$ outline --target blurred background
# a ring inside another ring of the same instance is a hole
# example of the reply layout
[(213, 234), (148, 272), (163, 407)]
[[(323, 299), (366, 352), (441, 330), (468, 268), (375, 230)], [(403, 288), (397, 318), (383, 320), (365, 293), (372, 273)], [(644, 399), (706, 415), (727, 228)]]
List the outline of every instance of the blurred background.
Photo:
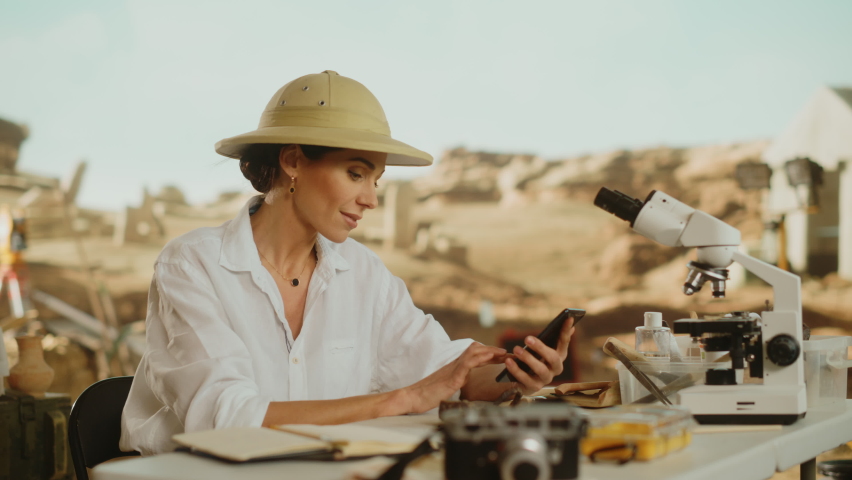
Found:
[(688, 298), (680, 290), (692, 252), (663, 247), (632, 233), (626, 224), (591, 205), (602, 185), (641, 199), (657, 188), (742, 230), (744, 251), (803, 276), (804, 320), (816, 334), (848, 334), (852, 325), (852, 120), (852, 3), (841, 1), (603, 1), (262, 2), (198, 1), (3, 2), (0, 6), (0, 170), (0, 220), (12, 230), (26, 224), (26, 247), (11, 260), (29, 280), (33, 306), (22, 317), (4, 294), (0, 306), (7, 349), (14, 365), (16, 333), (29, 329), (46, 332), (47, 359), (58, 372), (51, 390), (76, 394), (99, 377), (133, 372), (143, 346), (147, 291), (155, 258), (166, 241), (197, 227), (219, 224), (232, 217), (253, 193), (234, 161), (214, 154), (215, 141), (254, 129), (266, 102), (280, 86), (299, 76), (331, 69), (364, 83), (383, 103), (395, 137), (436, 156), (433, 167), (390, 167), (380, 184), (381, 204), (352, 235), (379, 253), (391, 271), (405, 280), (416, 304), (441, 322), (451, 336), (502, 344), (539, 329), (563, 307), (585, 308), (588, 312), (573, 341), (571, 379), (587, 381), (615, 378), (599, 347), (609, 335), (629, 340), (644, 311), (660, 311), (667, 320), (739, 310), (762, 311), (772, 289), (741, 271), (734, 271), (727, 298), (713, 301), (708, 291)]

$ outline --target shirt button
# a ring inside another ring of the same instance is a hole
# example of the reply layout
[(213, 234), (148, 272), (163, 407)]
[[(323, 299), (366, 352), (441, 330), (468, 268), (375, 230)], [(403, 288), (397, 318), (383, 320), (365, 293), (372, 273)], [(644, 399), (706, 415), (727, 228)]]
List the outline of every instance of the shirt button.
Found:
[(297, 357), (293, 357), (292, 359), (292, 363), (294, 364), (298, 364), (299, 363), (299, 359)]

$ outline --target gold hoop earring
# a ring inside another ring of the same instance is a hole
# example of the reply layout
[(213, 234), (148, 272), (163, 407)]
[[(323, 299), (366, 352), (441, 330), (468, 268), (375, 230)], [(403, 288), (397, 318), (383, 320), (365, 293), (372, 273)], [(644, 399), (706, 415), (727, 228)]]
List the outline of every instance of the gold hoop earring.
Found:
[(289, 190), (289, 191), (292, 195), (295, 191), (295, 177), (291, 177), (291, 184)]

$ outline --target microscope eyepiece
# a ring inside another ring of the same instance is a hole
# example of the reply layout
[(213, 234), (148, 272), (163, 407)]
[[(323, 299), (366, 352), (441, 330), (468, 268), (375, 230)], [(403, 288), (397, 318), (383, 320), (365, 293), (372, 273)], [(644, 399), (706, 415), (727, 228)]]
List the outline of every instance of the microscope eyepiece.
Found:
[(640, 211), (644, 207), (644, 202), (620, 192), (616, 190), (612, 190), (602, 187), (594, 199), (594, 205), (612, 214), (621, 219), (629, 222), (632, 227)]

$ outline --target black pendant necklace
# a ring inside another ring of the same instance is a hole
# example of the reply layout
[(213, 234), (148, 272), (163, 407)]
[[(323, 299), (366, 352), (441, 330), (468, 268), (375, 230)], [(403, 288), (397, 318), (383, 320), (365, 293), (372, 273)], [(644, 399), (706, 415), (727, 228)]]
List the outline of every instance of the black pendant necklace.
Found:
[(300, 284), (300, 279), (305, 270), (310, 260), (309, 258), (306, 262), (298, 277), (290, 279), (286, 277), (276, 268), (274, 264), (267, 259), (263, 253), (258, 250), (261, 256), (272, 268), (281, 278), (288, 281), (292, 287), (298, 287)]

